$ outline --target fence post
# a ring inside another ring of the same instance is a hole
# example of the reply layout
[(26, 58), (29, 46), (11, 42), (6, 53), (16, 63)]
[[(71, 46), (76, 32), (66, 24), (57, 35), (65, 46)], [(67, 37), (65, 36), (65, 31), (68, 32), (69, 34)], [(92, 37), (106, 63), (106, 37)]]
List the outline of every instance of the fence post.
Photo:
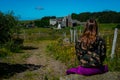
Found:
[(73, 39), (73, 29), (70, 29), (71, 41), (72, 43)]
[(78, 39), (78, 30), (76, 30), (76, 42)]
[(112, 47), (111, 58), (112, 60), (114, 57), (115, 50), (117, 38), (118, 30), (119, 29), (115, 28), (114, 35), (113, 43)]
[(26, 38), (26, 33), (24, 29), (23, 33), (24, 37), (24, 41)]
[(74, 43), (76, 40), (76, 29), (74, 29)]
[(66, 32), (63, 32), (63, 38), (66, 38)]

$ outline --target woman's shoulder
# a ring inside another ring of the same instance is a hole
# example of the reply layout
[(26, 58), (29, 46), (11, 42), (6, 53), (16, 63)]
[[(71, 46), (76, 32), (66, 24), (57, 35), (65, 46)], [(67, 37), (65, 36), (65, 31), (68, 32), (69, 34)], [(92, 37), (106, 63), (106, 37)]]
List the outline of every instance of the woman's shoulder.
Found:
[(77, 46), (81, 45), (81, 40), (78, 39), (75, 43), (76, 47)]
[(79, 36), (78, 40), (76, 42), (80, 43), (81, 41), (82, 36)]
[(81, 43), (80, 39), (79, 41), (78, 39), (75, 43), (75, 45), (80, 45)]
[(105, 42), (105, 39), (103, 37), (99, 36), (98, 37), (97, 35), (96, 40), (100, 42)]

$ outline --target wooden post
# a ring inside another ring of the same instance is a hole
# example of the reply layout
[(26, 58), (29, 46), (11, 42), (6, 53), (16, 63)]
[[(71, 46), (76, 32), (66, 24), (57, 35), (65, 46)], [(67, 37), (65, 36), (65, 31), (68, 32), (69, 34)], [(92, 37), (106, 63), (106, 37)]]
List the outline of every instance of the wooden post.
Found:
[(74, 43), (76, 40), (76, 30), (74, 28)]
[(66, 38), (66, 32), (63, 32), (63, 38)]
[(26, 35), (25, 30), (23, 31), (24, 35), (23, 33), (24, 37), (24, 41), (26, 39)]
[(78, 30), (76, 30), (76, 42), (78, 39)]
[(72, 43), (73, 39), (73, 31), (74, 30), (70, 29), (71, 41)]
[(115, 50), (117, 38), (118, 30), (119, 29), (115, 28), (114, 35), (113, 43), (112, 47), (111, 58), (112, 60), (114, 57)]

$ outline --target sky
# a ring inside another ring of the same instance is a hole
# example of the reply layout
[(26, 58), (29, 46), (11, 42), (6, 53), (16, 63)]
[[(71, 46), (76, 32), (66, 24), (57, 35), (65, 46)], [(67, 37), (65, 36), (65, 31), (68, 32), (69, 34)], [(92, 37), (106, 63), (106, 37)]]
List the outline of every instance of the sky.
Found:
[(9, 13), (7, 12), (13, 11), (15, 16), (18, 16), (20, 20), (32, 20), (39, 19), (45, 16), (52, 16), (61, 17), (69, 15), (73, 13), (80, 14), (78, 13), (87, 12), (99, 12), (107, 10), (110, 10), (120, 12), (120, 0), (0, 0), (0, 11), (4, 13)]

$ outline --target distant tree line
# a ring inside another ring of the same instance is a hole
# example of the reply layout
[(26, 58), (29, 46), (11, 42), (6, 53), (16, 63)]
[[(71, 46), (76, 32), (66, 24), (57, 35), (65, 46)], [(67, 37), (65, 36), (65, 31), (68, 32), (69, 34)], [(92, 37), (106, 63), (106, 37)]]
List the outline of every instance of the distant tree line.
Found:
[(57, 17), (53, 16), (45, 16), (47, 17), (43, 17), (43, 18), (39, 20), (35, 20), (34, 22), (35, 26), (39, 27), (43, 27), (44, 28), (49, 26), (49, 20), (51, 19), (55, 19)]
[(72, 13), (72, 18), (75, 19), (80, 20), (78, 21), (84, 22), (90, 18), (93, 18), (97, 20), (98, 22), (103, 23), (120, 23), (120, 12), (118, 12), (106, 10), (107, 11), (97, 12), (92, 12), (94, 13), (89, 12), (85, 12), (77, 14), (76, 13)]
[[(72, 19), (75, 19), (81, 22), (86, 22), (86, 20), (88, 20), (90, 18), (94, 18), (95, 19), (100, 23), (120, 23), (120, 12), (113, 11), (107, 10), (106, 11), (96, 12), (85, 12), (77, 14), (76, 13), (72, 13), (71, 15)], [(46, 17), (41, 17), (43, 18), (35, 20), (31, 21), (26, 22), (28, 23), (24, 23), (28, 25), (29, 24), (34, 24), (34, 26), (39, 27), (45, 28), (50, 26), (49, 21), (51, 19), (56, 19), (56, 16), (44, 16)]]

